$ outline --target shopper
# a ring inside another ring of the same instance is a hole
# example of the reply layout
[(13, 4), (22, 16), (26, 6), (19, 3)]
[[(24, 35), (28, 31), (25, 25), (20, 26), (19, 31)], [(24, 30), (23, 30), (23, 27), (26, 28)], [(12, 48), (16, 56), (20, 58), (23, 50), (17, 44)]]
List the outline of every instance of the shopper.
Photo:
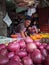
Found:
[(33, 27), (34, 25), (37, 29), (38, 34), (40, 32), (40, 28), (39, 25), (36, 20), (33, 22)]
[(29, 36), (31, 34), (36, 34), (40, 32), (39, 26), (35, 20), (32, 25), (33, 26), (29, 26), (27, 30), (29, 31), (27, 31)]

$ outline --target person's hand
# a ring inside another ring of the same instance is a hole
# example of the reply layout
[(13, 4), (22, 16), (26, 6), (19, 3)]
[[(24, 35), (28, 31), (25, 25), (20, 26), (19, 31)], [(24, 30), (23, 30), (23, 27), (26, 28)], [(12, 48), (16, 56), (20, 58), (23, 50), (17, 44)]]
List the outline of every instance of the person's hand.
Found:
[(27, 38), (31, 38), (28, 36), (27, 35), (26, 37), (22, 39), (26, 40)]
[(37, 30), (40, 32), (40, 29)]
[(38, 29), (36, 29), (36, 34), (38, 34)]
[(28, 36), (26, 31), (25, 34), (26, 38)]

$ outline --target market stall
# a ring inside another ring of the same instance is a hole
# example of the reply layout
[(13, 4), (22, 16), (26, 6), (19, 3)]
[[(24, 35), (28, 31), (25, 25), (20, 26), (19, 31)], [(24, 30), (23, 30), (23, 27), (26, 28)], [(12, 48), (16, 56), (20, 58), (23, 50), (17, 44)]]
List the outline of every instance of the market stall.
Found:
[[(26, 37), (26, 39), (16, 39), (11, 42), (11, 41), (5, 43), (4, 41), (4, 44), (0, 44), (0, 65), (15, 65), (13, 64), (18, 65), (49, 65), (49, 38), (41, 38), (43, 39), (41, 40), (38, 38), (38, 40), (34, 40), (33, 38), (31, 39), (30, 37)], [(43, 37), (44, 37), (45, 34), (43, 34)], [(39, 36), (38, 34), (37, 38), (38, 36)], [(41, 33), (41, 35), (42, 35), (42, 34)], [(10, 38), (9, 37), (9, 39), (10, 39)], [(3, 40), (4, 40), (4, 39), (3, 38)], [(7, 42), (7, 39), (6, 40)], [(46, 41), (47, 41), (47, 42), (46, 43)]]
[[(8, 0), (4, 1), (6, 2), (6, 14), (3, 18), (3, 22), (6, 24), (7, 28), (7, 36), (1, 35), (0, 38), (0, 65), (49, 65), (49, 24), (48, 26), (49, 22), (49, 10), (48, 12), (49, 8), (49, 2), (46, 0), (40, 1), (42, 0)], [(42, 3), (44, 2), (44, 7)], [(46, 11), (45, 9), (46, 6)], [(2, 29), (2, 26), (1, 27)]]

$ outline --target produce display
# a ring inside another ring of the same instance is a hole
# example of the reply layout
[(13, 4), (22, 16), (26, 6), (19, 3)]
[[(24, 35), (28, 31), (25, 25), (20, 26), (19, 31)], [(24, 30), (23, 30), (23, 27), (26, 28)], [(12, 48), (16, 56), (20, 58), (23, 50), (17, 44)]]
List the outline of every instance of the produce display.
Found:
[(49, 38), (49, 33), (42, 33), (38, 34), (30, 35), (30, 37), (34, 40), (45, 38)]
[(2, 44), (0, 44), (0, 65), (49, 65), (49, 44), (47, 43), (42, 43), (38, 41), (33, 40), (29, 37), (26, 37), (26, 39), (22, 39), (18, 41), (14, 41), (9, 43), (8, 45)]

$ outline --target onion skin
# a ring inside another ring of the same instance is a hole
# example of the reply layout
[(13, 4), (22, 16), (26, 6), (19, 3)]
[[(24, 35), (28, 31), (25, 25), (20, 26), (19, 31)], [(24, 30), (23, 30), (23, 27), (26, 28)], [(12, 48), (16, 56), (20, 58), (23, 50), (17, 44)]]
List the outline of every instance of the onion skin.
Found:
[(44, 50), (41, 50), (41, 54), (45, 57), (47, 56), (47, 52), (46, 49), (42, 49)]
[(45, 58), (44, 65), (49, 65), (49, 55)]
[(42, 56), (40, 52), (38, 51), (37, 53), (36, 49), (32, 54), (32, 60), (35, 62), (33, 63), (40, 64), (42, 63)]
[(24, 65), (19, 62), (16, 62), (15, 60), (11, 59), (8, 63), (7, 65)]
[(28, 57), (24, 57), (23, 60), (24, 65), (33, 65), (32, 59), (27, 56)]
[(32, 43), (33, 41), (30, 37), (26, 37), (25, 40), (26, 43)]
[(38, 49), (36, 49), (32, 52), (36, 53), (40, 53), (42, 52)]
[(9, 52), (7, 55), (9, 59), (13, 57), (14, 56), (14, 52)]
[(19, 51), (20, 47), (19, 43), (13, 42), (14, 43), (9, 43), (8, 48), (9, 51), (15, 52), (16, 50)]
[(24, 40), (20, 40), (19, 43), (21, 48), (26, 48), (26, 45)]
[(0, 55), (0, 64), (6, 64), (9, 60), (10, 59), (6, 56)]
[(19, 50), (22, 51), (26, 51), (27, 53), (26, 48), (22, 48), (22, 49)]
[(6, 48), (5, 48), (1, 50), (0, 53), (0, 54), (4, 56), (5, 54), (6, 56), (8, 52)]
[(21, 60), (19, 56), (16, 55), (11, 58), (12, 59), (17, 62), (21, 62)]
[(28, 43), (26, 46), (28, 52), (33, 52), (33, 50), (37, 48), (35, 44), (33, 43)]
[(28, 52), (28, 57), (32, 58), (31, 54), (29, 53)]
[(22, 58), (26, 56), (27, 56), (27, 52), (23, 51), (20, 51), (18, 54), (19, 57)]
[(43, 65), (41, 64), (36, 64), (39, 65)]
[(49, 43), (46, 47), (46, 49), (49, 55)]
[(5, 44), (0, 44), (0, 50), (1, 50), (5, 48), (6, 48)]
[(41, 43), (37, 41), (36, 43), (35, 41), (35, 43), (38, 48), (41, 44)]
[(44, 43), (42, 44), (45, 49), (47, 45), (47, 44), (48, 43)]
[(44, 62), (45, 58), (42, 54), (42, 59)]
[(40, 50), (43, 50), (44, 48), (43, 44), (42, 46), (41, 44), (39, 47)]

